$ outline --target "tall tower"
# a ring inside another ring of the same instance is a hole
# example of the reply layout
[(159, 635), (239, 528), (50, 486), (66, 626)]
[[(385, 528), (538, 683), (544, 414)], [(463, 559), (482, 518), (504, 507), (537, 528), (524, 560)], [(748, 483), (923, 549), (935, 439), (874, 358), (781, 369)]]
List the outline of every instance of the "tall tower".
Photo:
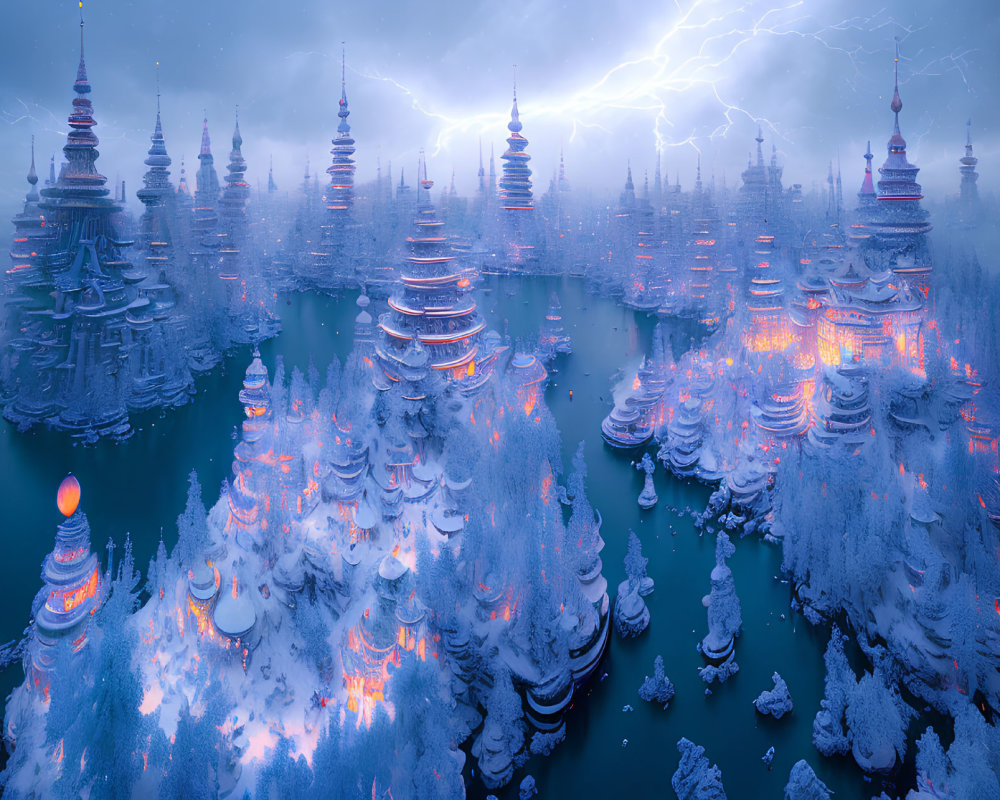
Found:
[(530, 179), (531, 171), (528, 165), (531, 157), (525, 151), (529, 141), (521, 135), (522, 125), (519, 118), (515, 83), (510, 122), (507, 127), (511, 135), (507, 138), (508, 149), (501, 157), (503, 164), (503, 174), (500, 183), (502, 207), (509, 212), (529, 212), (533, 210), (532, 185)]
[(351, 224), (354, 201), (354, 180), (356, 167), (353, 157), (356, 150), (348, 119), (350, 113), (346, 92), (346, 58), (342, 50), (342, 90), (337, 113), (339, 120), (336, 137), (332, 141), (332, 163), (326, 170), (331, 179), (323, 195), (326, 211), (321, 227), (320, 240), (315, 265), (316, 269), (315, 280), (322, 285), (336, 285), (352, 282), (354, 275), (353, 255), (347, 251), (347, 231)]
[(888, 268), (926, 296), (929, 290), (929, 279), (932, 268), (926, 236), (933, 226), (927, 221), (928, 213), (920, 207), (921, 188), (915, 179), (919, 169), (907, 161), (906, 142), (900, 133), (899, 119), (902, 103), (898, 88), (898, 69), (899, 53), (897, 45), (894, 67), (894, 91), (890, 106), (894, 116), (894, 130), (887, 144), (887, 157), (879, 171), (877, 207), (872, 218), (867, 222), (872, 234), (862, 247), (864, 259), (874, 273)]
[(756, 162), (749, 160), (747, 168), (742, 174), (743, 182), (739, 191), (740, 228), (745, 252), (749, 250), (757, 236), (771, 233), (770, 194), (771, 183), (768, 169), (763, 159), (762, 146), (764, 140), (760, 126), (756, 140)]
[(247, 165), (241, 151), (243, 141), (240, 131), (237, 117), (233, 135), (232, 144), (225, 182), (225, 186), (220, 203), (220, 230), (222, 245), (221, 249), (222, 261), (220, 276), (226, 279), (237, 279), (246, 270), (241, 270), (241, 254), (247, 235), (248, 221), (246, 208), (250, 193), (249, 186), (245, 179)]
[(342, 91), (339, 103), (338, 116), (340, 120), (331, 152), (333, 157), (331, 166), (327, 169), (330, 179), (327, 195), (328, 210), (332, 212), (331, 221), (336, 220), (343, 224), (350, 216), (354, 201), (354, 179), (356, 167), (353, 157), (356, 150), (348, 119), (350, 112), (346, 95), (346, 54), (342, 51)]
[(268, 195), (272, 195), (277, 192), (277, 186), (274, 180), (273, 173), (273, 157), (269, 164), (268, 180), (267, 189)]
[(61, 641), (67, 641), (73, 652), (81, 651), (87, 640), (87, 624), (100, 598), (101, 578), (97, 556), (90, 550), (90, 529), (85, 513), (77, 510), (81, 487), (71, 474), (61, 484), (57, 495), (59, 509), (66, 518), (57, 527), (54, 550), (44, 559), (42, 570), (43, 587), (38, 592), (33, 603), (34, 635), (25, 658), (29, 689), (47, 687), (50, 673), (55, 661), (54, 647)]
[[(146, 279), (137, 285), (138, 297), (126, 314), (131, 336), (131, 346), (127, 367), (132, 379), (127, 400), (130, 411), (140, 411), (159, 405), (181, 405), (190, 398), (193, 381), (186, 358), (178, 358), (179, 354), (192, 352), (192, 327), (189, 321), (178, 316), (172, 282), (177, 278), (182, 286), (190, 281), (185, 253), (184, 266), (179, 268), (176, 259), (180, 249), (175, 244), (184, 241), (186, 231), (180, 221), (176, 194), (169, 180), (171, 160), (167, 153), (161, 123), (158, 91), (156, 122), (145, 164), (149, 167), (137, 196), (145, 207), (140, 223), (139, 248)], [(175, 243), (174, 235), (181, 237)]]
[(220, 193), (220, 187), (217, 174), (215, 170), (207, 119), (203, 119), (203, 129), (199, 157), (199, 168), (196, 174), (196, 184), (194, 218), (195, 232), (201, 236), (203, 245), (209, 243), (208, 237), (214, 233), (218, 221), (217, 210)]
[(979, 218), (979, 200), (977, 184), (978, 176), (976, 169), (978, 160), (973, 154), (973, 148), (971, 138), (971, 118), (967, 123), (967, 139), (965, 147), (965, 155), (960, 160), (960, 172), (961, 178), (959, 199), (962, 221), (967, 225), (975, 225)]
[(11, 278), (8, 287), (24, 285), (38, 280), (46, 236), (45, 219), (39, 209), (39, 195), (37, 189), (38, 177), (36, 173), (34, 151), (34, 137), (32, 137), (30, 166), (26, 178), (29, 186), (22, 211), (12, 221), (16, 230), (10, 252), (11, 264), (8, 274)]
[(877, 195), (874, 185), (872, 163), (874, 157), (871, 151), (870, 139), (864, 156), (866, 163), (863, 181), (857, 196), (858, 202), (856, 213), (857, 221), (851, 227), (849, 238), (851, 242), (858, 246), (872, 235), (867, 223), (874, 218), (878, 210), (878, 202)]
[(247, 205), (251, 190), (245, 178), (247, 166), (241, 150), (243, 141), (237, 118), (225, 180), (226, 184), (220, 203), (219, 250), (221, 258), (218, 275), (224, 287), (230, 323), (229, 342), (255, 342), (267, 337), (270, 314), (265, 304), (255, 251), (251, 245)]
[(125, 314), (136, 293), (131, 287), (143, 277), (123, 257), (124, 238), (115, 225), (120, 206), (108, 197), (105, 177), (96, 171), (97, 140), (84, 52), (84, 29), (81, 15), (81, 53), (74, 86), (73, 110), (68, 119), (70, 130), (63, 151), (67, 161), (54, 185), (43, 189), (39, 209), (45, 217), (44, 266), (36, 287), (18, 308), (16, 326), (24, 335), (12, 343), (15, 369), (22, 369), (14, 397), (4, 410), (7, 417), (21, 426), (44, 421), (88, 439), (100, 434), (129, 435), (121, 367), (126, 357)]
[(151, 266), (163, 261), (157, 254), (158, 250), (169, 245), (169, 231), (161, 218), (158, 221), (155, 209), (163, 207), (174, 192), (169, 177), (169, 168), (172, 162), (167, 152), (161, 123), (160, 98), (158, 92), (156, 120), (147, 157), (144, 162), (148, 168), (143, 179), (143, 187), (135, 193), (145, 207), (145, 211), (140, 220), (140, 236), (142, 245), (147, 254), (147, 261)]
[(426, 178), (426, 167), (421, 153), (420, 177), (417, 190), (417, 210), (413, 232), (407, 239), (408, 254), (399, 273), (400, 288), (388, 301), (389, 309), (379, 320), (380, 335), (376, 347), (378, 366), (374, 373), (375, 387), (383, 391), (399, 380), (418, 384), (428, 374), (437, 374), (460, 381), (477, 374), (476, 358), (479, 351), (479, 339), (486, 325), (479, 316), (472, 290), (473, 269), (464, 267), (453, 255), (443, 231), (444, 225), (431, 201), (430, 192), (434, 182)]

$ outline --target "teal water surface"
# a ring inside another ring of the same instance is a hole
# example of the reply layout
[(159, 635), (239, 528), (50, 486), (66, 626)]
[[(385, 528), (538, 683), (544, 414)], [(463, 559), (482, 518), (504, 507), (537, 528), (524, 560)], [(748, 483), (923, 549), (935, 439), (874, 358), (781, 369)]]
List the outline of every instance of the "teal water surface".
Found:
[[(682, 735), (706, 747), (709, 759), (720, 766), (729, 798), (780, 797), (792, 763), (804, 757), (840, 799), (879, 794), (846, 759), (822, 759), (811, 745), (811, 723), (823, 691), (823, 652), (827, 636), (788, 612), (789, 588), (779, 581), (780, 551), (758, 540), (742, 540), (730, 562), (743, 607), (744, 632), (737, 644), (738, 675), (708, 697), (696, 670), (703, 662), (694, 647), (707, 630), (703, 604), (714, 559), (714, 538), (697, 536), (690, 517), (670, 509), (704, 508), (710, 488), (673, 479), (659, 467), (655, 476), (659, 505), (641, 513), (636, 502), (643, 476), (630, 466), (630, 456), (608, 449), (601, 440), (599, 423), (609, 410), (616, 373), (625, 365), (635, 366), (650, 344), (653, 321), (608, 299), (587, 294), (579, 281), (493, 279), (484, 283), (480, 306), (494, 327), (520, 342), (534, 342), (552, 290), (560, 293), (566, 330), (573, 338), (574, 354), (557, 359), (546, 397), (560, 427), (566, 468), (580, 439), (587, 440), (588, 494), (604, 517), (604, 571), (611, 595), (624, 576), (622, 562), (628, 528), (638, 532), (657, 588), (647, 600), (652, 618), (649, 630), (633, 642), (612, 637), (608, 653), (591, 683), (578, 696), (568, 717), (568, 739), (548, 759), (533, 759), (500, 796), (517, 797), (516, 785), (527, 771), (536, 777), (542, 797), (673, 797), (669, 782), (678, 760), (675, 743)], [(185, 505), (188, 472), (198, 470), (206, 506), (216, 502), (221, 481), (230, 474), (234, 428), (242, 419), (237, 397), (250, 349), (232, 354), (218, 371), (199, 379), (196, 402), (169, 414), (151, 413), (138, 418), (132, 440), (83, 448), (51, 433), (20, 434), (7, 424), (0, 425), (0, 534), (5, 542), (2, 570), (5, 610), (0, 617), (0, 641), (17, 638), (28, 621), (31, 600), (40, 586), (39, 570), (61, 517), (55, 505), (56, 486), (68, 470), (77, 475), (83, 487), (81, 506), (90, 518), (93, 546), (101, 552), (110, 536), (119, 546), (130, 531), (138, 565), (144, 570), (162, 534), (168, 548), (176, 541), (175, 519)], [(311, 358), (322, 375), (334, 354), (343, 359), (351, 348), (355, 294), (334, 298), (298, 294), (281, 300), (282, 334), (261, 347), (265, 362), (273, 372), (275, 356), (305, 371)], [(780, 722), (759, 717), (751, 704), (776, 669), (787, 679), (796, 710)], [(660, 653), (677, 693), (667, 712), (638, 700), (637, 689)], [(0, 677), (4, 696), (23, 678), (16, 665)], [(673, 320), (666, 325), (677, 342), (688, 342), (690, 325)], [(772, 744), (777, 753), (770, 773), (759, 759)], [(477, 779), (469, 787), (470, 797), (486, 796)]]

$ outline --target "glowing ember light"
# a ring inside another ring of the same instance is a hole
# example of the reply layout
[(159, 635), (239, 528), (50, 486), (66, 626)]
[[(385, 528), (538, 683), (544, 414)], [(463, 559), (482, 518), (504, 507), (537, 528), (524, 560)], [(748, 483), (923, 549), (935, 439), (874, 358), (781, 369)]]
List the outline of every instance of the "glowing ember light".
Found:
[(60, 511), (64, 516), (69, 517), (73, 515), (78, 507), (81, 495), (81, 487), (77, 479), (72, 474), (68, 474), (63, 480), (58, 488), (57, 497), (57, 505)]

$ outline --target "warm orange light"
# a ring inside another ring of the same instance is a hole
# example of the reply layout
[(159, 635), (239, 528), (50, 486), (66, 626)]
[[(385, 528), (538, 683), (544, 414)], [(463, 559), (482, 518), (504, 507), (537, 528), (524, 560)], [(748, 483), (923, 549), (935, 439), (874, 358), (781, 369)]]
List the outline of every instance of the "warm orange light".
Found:
[(58, 489), (57, 496), (57, 505), (60, 511), (64, 516), (69, 517), (73, 515), (77, 509), (79, 504), (81, 493), (81, 487), (77, 479), (71, 473), (63, 479)]

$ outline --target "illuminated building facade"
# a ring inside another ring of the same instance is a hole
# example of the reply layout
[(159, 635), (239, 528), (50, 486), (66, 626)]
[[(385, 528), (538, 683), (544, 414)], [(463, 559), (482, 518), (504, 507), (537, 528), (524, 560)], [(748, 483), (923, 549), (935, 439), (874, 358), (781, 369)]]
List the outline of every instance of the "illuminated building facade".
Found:
[(55, 547), (45, 558), (42, 568), (43, 585), (33, 603), (32, 611), (34, 622), (33, 640), (26, 654), (25, 667), (29, 688), (41, 690), (47, 694), (49, 677), (55, 660), (55, 646), (62, 641), (70, 642), (73, 652), (81, 651), (87, 640), (87, 625), (100, 600), (102, 581), (97, 555), (90, 550), (90, 528), (85, 514), (77, 509), (80, 493), (79, 483), (70, 475), (59, 488), (59, 507), (66, 518), (57, 527)]
[(376, 370), (376, 387), (384, 390), (424, 366), (440, 375), (461, 381), (474, 378), (483, 367), (480, 357), (480, 336), (485, 328), (485, 322), (479, 317), (472, 289), (474, 270), (462, 265), (453, 254), (444, 230), (444, 224), (430, 200), (430, 192), (433, 182), (427, 179), (424, 165), (424, 177), (419, 181), (417, 210), (412, 233), (407, 240), (408, 253), (399, 274), (400, 289), (389, 299), (389, 312), (381, 316), (378, 325), (380, 333), (375, 349), (380, 369)]

